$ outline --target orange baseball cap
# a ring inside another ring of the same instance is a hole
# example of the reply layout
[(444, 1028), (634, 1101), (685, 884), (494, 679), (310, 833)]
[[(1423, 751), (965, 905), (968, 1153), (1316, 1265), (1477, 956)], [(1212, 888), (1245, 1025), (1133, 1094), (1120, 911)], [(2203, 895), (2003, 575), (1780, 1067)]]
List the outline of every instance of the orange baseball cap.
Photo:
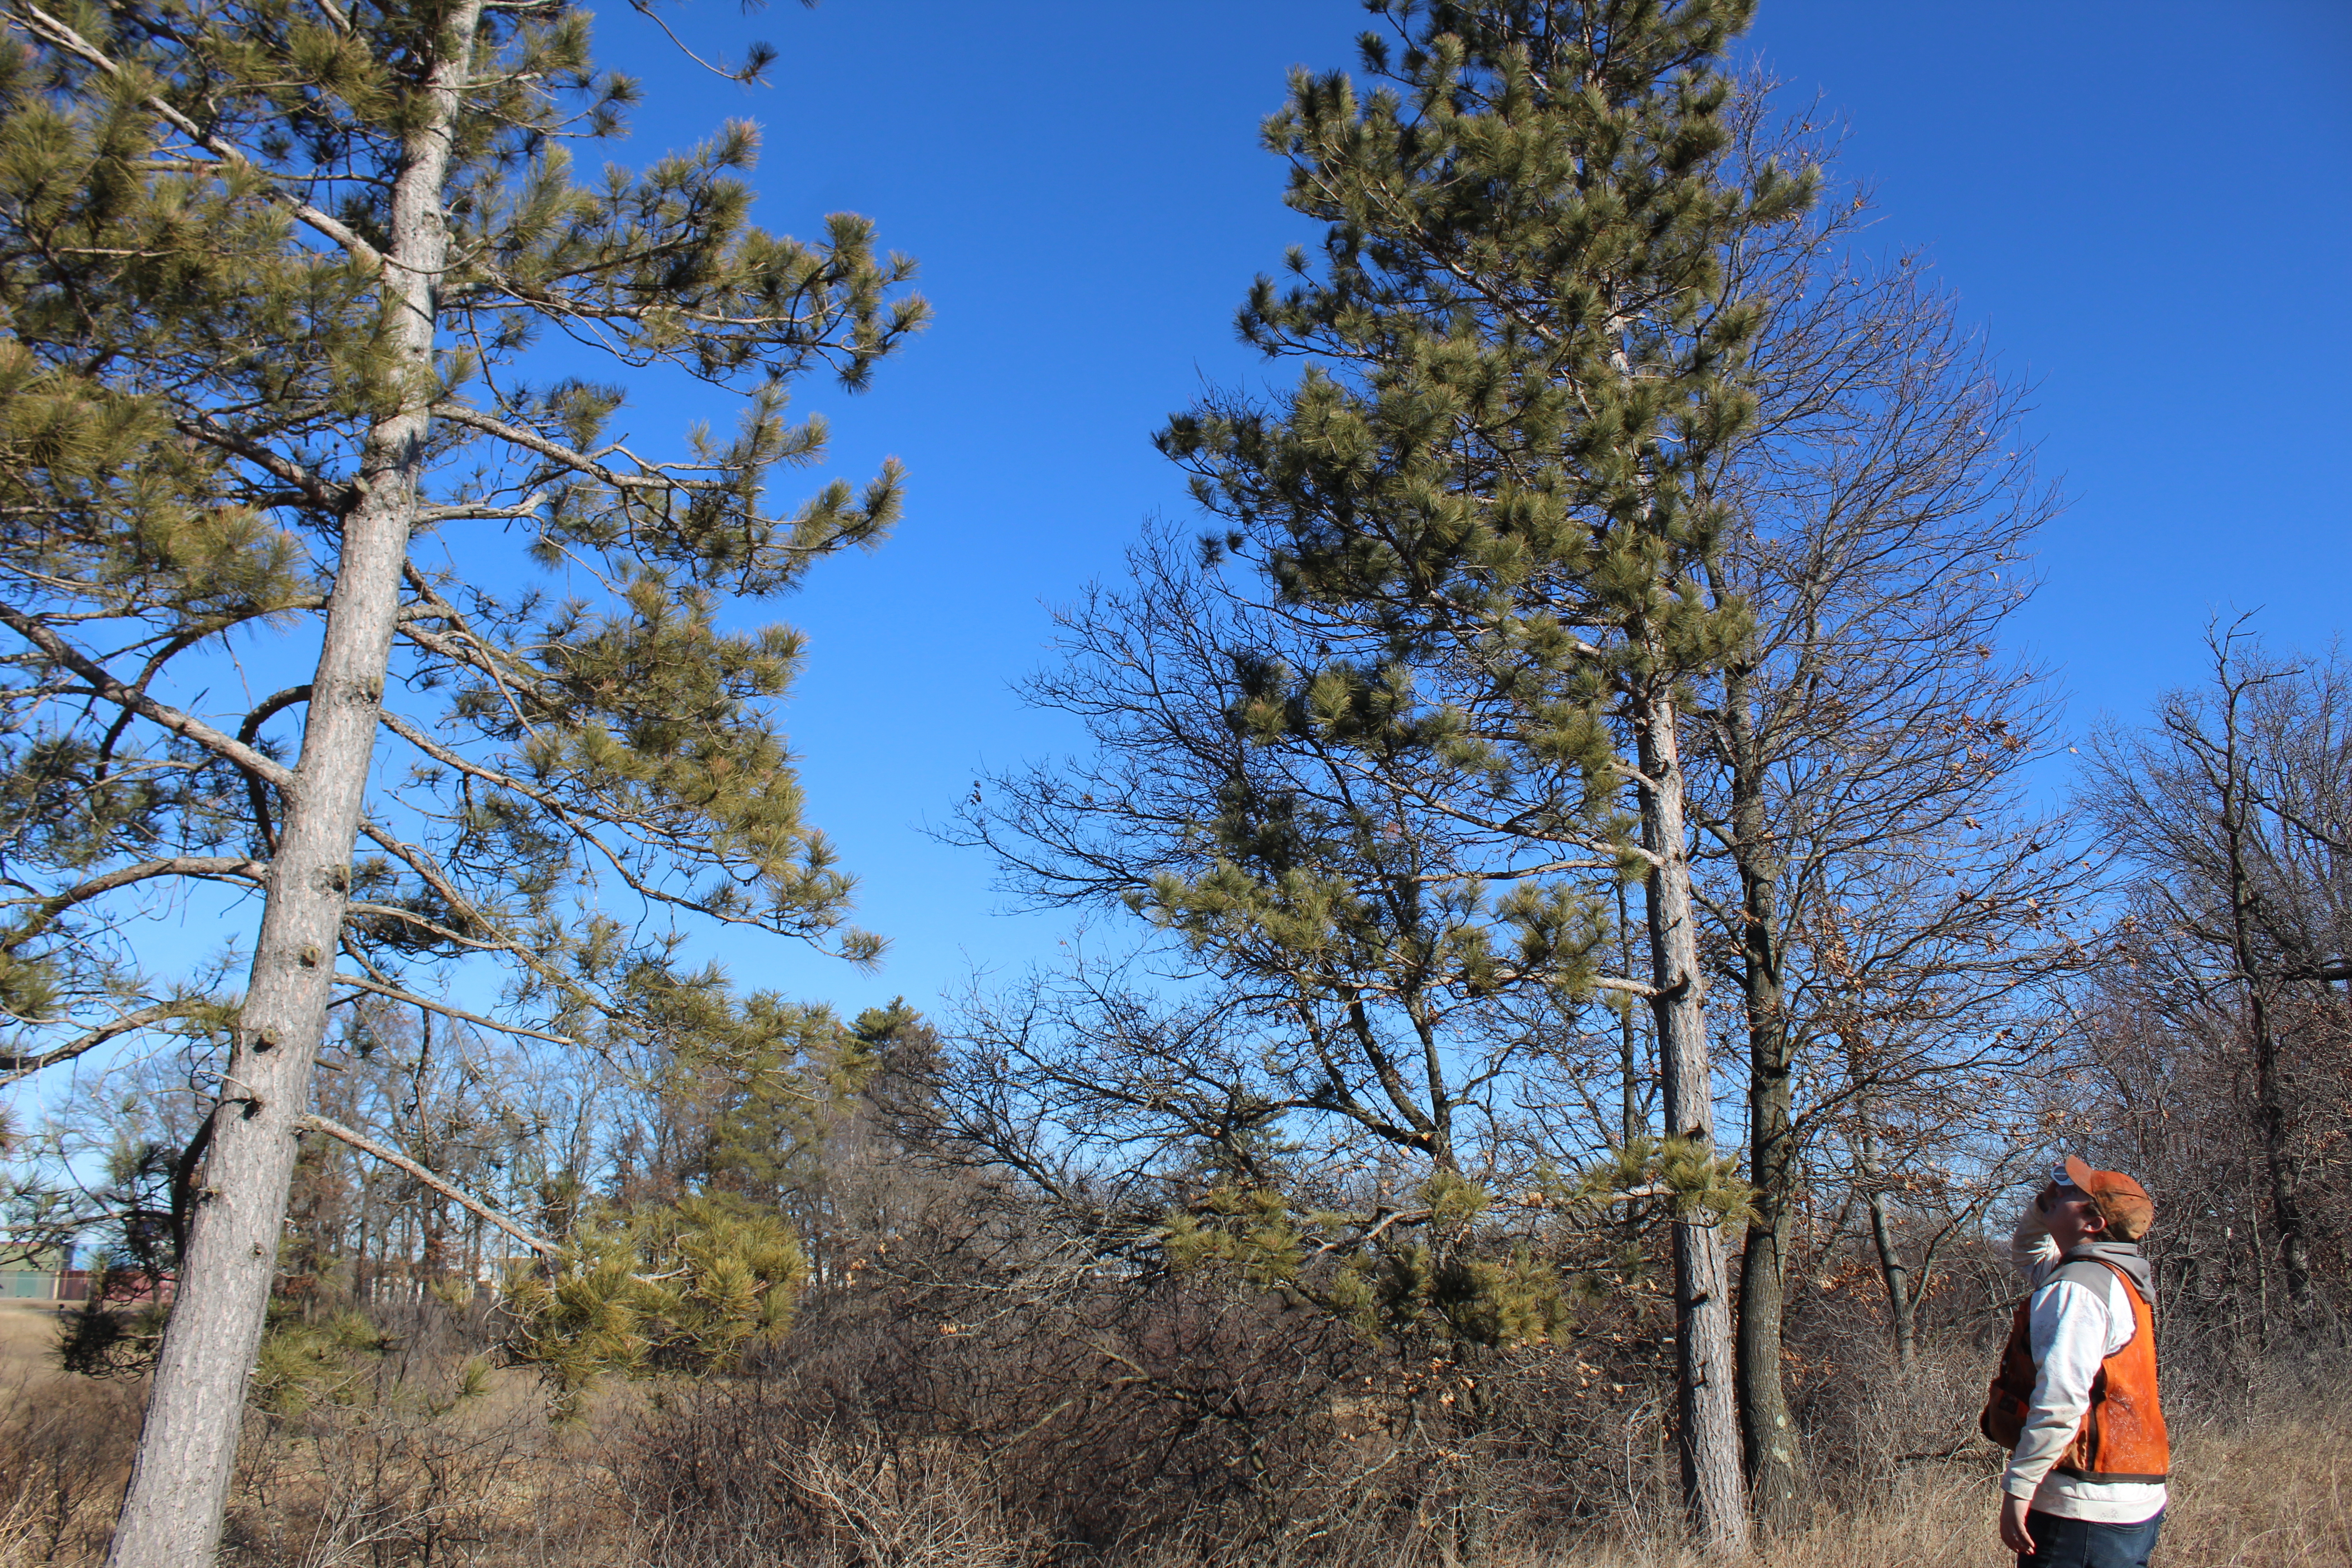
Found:
[(2117, 1172), (2095, 1170), (2075, 1156), (2066, 1157), (2063, 1167), (2066, 1181), (2089, 1195), (2106, 1222), (2108, 1229), (2121, 1240), (2137, 1241), (2147, 1232), (2154, 1217), (2153, 1199), (2135, 1179)]

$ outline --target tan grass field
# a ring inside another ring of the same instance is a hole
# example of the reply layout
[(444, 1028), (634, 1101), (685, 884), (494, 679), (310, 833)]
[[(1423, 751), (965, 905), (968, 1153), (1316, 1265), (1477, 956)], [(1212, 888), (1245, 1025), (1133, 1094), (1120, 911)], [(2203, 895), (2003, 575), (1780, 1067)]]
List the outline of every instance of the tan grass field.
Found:
[(0, 1390), (13, 1390), (25, 1382), (58, 1375), (51, 1353), (57, 1336), (56, 1303), (36, 1300), (0, 1300)]
[[(839, 1532), (831, 1550), (765, 1551), (750, 1542), (727, 1556), (724, 1568), (1725, 1568), (1654, 1532), (1637, 1528), (1534, 1543), (1500, 1541), (1487, 1552), (1464, 1555), (1448, 1542), (1409, 1532), (1307, 1555), (1261, 1543), (1242, 1551), (1210, 1542), (1105, 1556), (1059, 1554), (1003, 1520), (966, 1473), (896, 1496), (886, 1517)], [(607, 1465), (628, 1394), (601, 1404), (583, 1426), (558, 1432), (529, 1415), (526, 1389), (499, 1387), (430, 1446), (458, 1488), (442, 1502), (466, 1523), (432, 1562), (494, 1568), (720, 1568), (703, 1550), (676, 1551), (662, 1521), (631, 1513)], [(2152, 1568), (2352, 1568), (2352, 1427), (2322, 1420), (2302, 1425), (2184, 1429), (2179, 1433), (2172, 1508)], [(40, 1366), (49, 1325), (43, 1311), (0, 1310), (0, 1430), (18, 1447), (15, 1495), (0, 1499), (0, 1568), (99, 1563), (135, 1417), (136, 1392), (121, 1384), (77, 1384)], [(1907, 1468), (1849, 1512), (1829, 1510), (1762, 1543), (1746, 1568), (2008, 1568), (1996, 1539), (1990, 1451)], [(260, 1496), (244, 1489), (245, 1542), (220, 1559), (235, 1568), (324, 1568), (348, 1563), (387, 1568), (417, 1561), (334, 1526), (335, 1499), (360, 1477), (287, 1465)], [(247, 1437), (290, 1462), (338, 1430), (349, 1440), (369, 1428), (295, 1426), (272, 1437), (258, 1425)]]
[[(2320, 1426), (2227, 1434), (2190, 1431), (2182, 1434), (2165, 1530), (2150, 1568), (2311, 1568), (2352, 1565), (2352, 1436)], [(2006, 1568), (2014, 1561), (1996, 1541), (1993, 1469), (1988, 1459), (1914, 1471), (1855, 1512), (1824, 1516), (1761, 1544), (1750, 1563), (1757, 1568)], [(1720, 1568), (1720, 1563), (1671, 1543), (1636, 1538), (1593, 1542), (1563, 1551), (1531, 1550), (1496, 1557), (1492, 1568)]]
[[(2341, 1430), (2297, 1427), (2227, 1435), (2190, 1430), (2181, 1436), (2166, 1526), (2150, 1568), (2311, 1568), (2352, 1565), (2352, 1438)], [(2013, 1561), (1997, 1543), (1991, 1470), (1952, 1467), (1907, 1477), (1856, 1514), (1824, 1519), (1765, 1545), (1755, 1560), (1759, 1568), (2004, 1568)], [(1681, 1550), (1622, 1540), (1561, 1553), (1528, 1553), (1511, 1568), (1699, 1568), (1706, 1560)]]

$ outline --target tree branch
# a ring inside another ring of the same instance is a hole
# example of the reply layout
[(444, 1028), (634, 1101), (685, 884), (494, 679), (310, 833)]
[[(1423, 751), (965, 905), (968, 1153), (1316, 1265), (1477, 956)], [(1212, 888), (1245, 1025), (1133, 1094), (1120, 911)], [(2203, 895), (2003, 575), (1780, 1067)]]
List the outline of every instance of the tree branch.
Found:
[(111, 1039), (163, 1021), (189, 1015), (186, 1003), (161, 1004), (135, 1010), (48, 1051), (29, 1055), (0, 1053), (0, 1087), (4, 1087), (58, 1063), (71, 1059)]
[(559, 1257), (562, 1249), (556, 1244), (534, 1235), (503, 1215), (474, 1198), (419, 1163), (338, 1122), (312, 1112), (300, 1118), (300, 1127), (321, 1132), (401, 1171), (544, 1256)]
[(508, 1024), (361, 975), (336, 973), (334, 981), (384, 998), (425, 1009), (447, 1017), (506, 1034), (533, 1038), (568, 1047), (577, 1047), (582, 1043), (573, 1037), (522, 1026)]
[(90, 684), (94, 693), (257, 774), (284, 790), (292, 791), (297, 777), (293, 770), (195, 718), (175, 710), (121, 682), (98, 662), (69, 645), (51, 628), (11, 605), (0, 604), (0, 623), (14, 630), (55, 661), (74, 671)]
[(48, 926), (57, 916), (76, 906), (133, 882), (164, 877), (241, 876), (257, 882), (266, 877), (268, 868), (263, 863), (243, 857), (177, 857), (146, 861), (117, 868), (39, 901), (26, 917), (26, 925), (0, 941), (0, 952), (12, 952)]
[[(352, 230), (326, 213), (277, 187), (272, 181), (269, 198), (336, 243), (372, 271), (382, 269), (383, 256)], [(122, 68), (70, 27), (30, 4), (23, 4), (17, 18), (20, 26), (85, 60), (111, 78), (121, 79)], [(158, 95), (148, 94), (141, 101), (200, 146), (224, 161), (258, 174), (266, 173), (239, 149), (207, 132)]]

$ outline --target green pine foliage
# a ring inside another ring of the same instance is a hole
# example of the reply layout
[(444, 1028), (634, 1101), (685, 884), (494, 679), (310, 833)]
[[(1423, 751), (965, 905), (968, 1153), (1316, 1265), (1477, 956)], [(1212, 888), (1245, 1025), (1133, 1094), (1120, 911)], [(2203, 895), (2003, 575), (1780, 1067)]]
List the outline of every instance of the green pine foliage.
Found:
[[(274, 1416), (298, 1415), (320, 1405), (348, 1405), (362, 1401), (369, 1392), (373, 1364), (388, 1348), (387, 1337), (359, 1313), (345, 1311), (313, 1319), (283, 1309), (276, 1311), (263, 1339), (247, 1397), (254, 1407)], [(469, 1366), (467, 1382), (478, 1383), (480, 1374)]]
[[(438, 995), (457, 972), (488, 959), (504, 970), (506, 1021), (625, 1059), (645, 1059), (682, 1026), (740, 1041), (758, 1033), (719, 973), (687, 961), (682, 936), (699, 921), (739, 923), (870, 961), (880, 942), (845, 925), (853, 888), (804, 806), (778, 709), (804, 655), (798, 633), (737, 612), (796, 586), (818, 559), (878, 542), (900, 507), (898, 468), (780, 505), (772, 481), (824, 457), (825, 422), (790, 415), (793, 383), (824, 371), (852, 391), (926, 319), (907, 258), (878, 253), (865, 220), (836, 214), (803, 240), (751, 222), (757, 130), (740, 122), (642, 170), (575, 168), (573, 147), (620, 133), (637, 86), (593, 62), (587, 13), (558, 0), (498, 6), (133, 2), (5, 6), (0, 68), (0, 820), (10, 891), (0, 911), (0, 1076), (14, 1077), (236, 1000), (215, 973), (157, 973), (132, 936), (139, 915), (194, 880), (247, 896), (266, 886), (286, 781), (310, 693), (299, 666), (335, 587), (340, 522), (384, 476), (367, 469), (370, 434), (403, 410), (429, 409), (373, 795), (352, 863), (337, 994)], [(448, 174), (434, 202), (449, 241), (429, 360), (403, 357), (386, 247), (404, 216), (389, 204), (441, 92), (455, 92)], [(687, 429), (668, 454), (638, 445), (629, 376), (659, 366), (735, 396), (734, 427)], [(535, 374), (530, 351), (558, 332), (607, 359), (610, 380)]]
[(504, 1348), (513, 1362), (538, 1366), (554, 1392), (558, 1412), (568, 1412), (600, 1377), (730, 1369), (790, 1330), (795, 1302), (822, 1263), (839, 1269), (843, 1232), (859, 1232), (859, 1216), (838, 1213), (836, 1186), (859, 1158), (889, 1157), (893, 1118), (920, 1100), (937, 1038), (903, 999), (844, 1023), (830, 1009), (753, 993), (713, 1026), (679, 1033), (677, 1053), (657, 1079), (658, 1101), (668, 1117), (677, 1163), (637, 1201), (595, 1207), (556, 1254), (511, 1269), (500, 1302), (511, 1325)]
[(1339, 1317), (1368, 1338), (1402, 1345), (1430, 1342), (1505, 1347), (1573, 1338), (1579, 1310), (1631, 1284), (1647, 1283), (1653, 1267), (1643, 1247), (1610, 1247), (1606, 1239), (1664, 1219), (1696, 1218), (1715, 1226), (1742, 1223), (1752, 1211), (1752, 1189), (1737, 1174), (1737, 1162), (1689, 1139), (1637, 1137), (1570, 1173), (1543, 1174), (1528, 1189), (1499, 1204), (1489, 1185), (1444, 1170), (1431, 1174), (1410, 1197), (1371, 1215), (1310, 1206), (1280, 1187), (1232, 1182), (1215, 1187), (1167, 1218), (1160, 1241), (1172, 1268), (1229, 1278)]
[(753, 1349), (775, 1343), (786, 1333), (809, 1272), (807, 1259), (792, 1230), (774, 1211), (727, 1194), (706, 1194), (593, 1216), (552, 1259), (518, 1267), (505, 1289), (504, 1308), (512, 1319), (505, 1348), (515, 1360), (539, 1366), (554, 1394), (559, 1414), (575, 1411), (582, 1394), (601, 1376), (669, 1371), (699, 1372), (732, 1368)]
[(684, 1173), (699, 1185), (778, 1209), (822, 1180), (824, 1140), (871, 1069), (867, 1054), (828, 1009), (789, 1005), (765, 995), (747, 999), (748, 1027), (739, 1048), (721, 1052), (695, 1048), (677, 1065), (678, 1096), (698, 1112), (703, 1127), (700, 1150)]
[[(103, 1160), (104, 1181), (68, 1212), (73, 1226), (64, 1234), (79, 1247), (81, 1263), (89, 1272), (82, 1304), (60, 1317), (57, 1344), (59, 1364), (68, 1372), (93, 1377), (140, 1377), (150, 1373), (167, 1314), (158, 1287), (176, 1274), (187, 1198), (180, 1149), (166, 1142), (118, 1130)], [(54, 1194), (61, 1208), (71, 1201)]]
[[(1738, 184), (1723, 175), (1729, 86), (1715, 63), (1748, 13), (1740, 0), (1450, 5), (1376, 5), (1397, 36), (1368, 35), (1361, 44), (1370, 92), (1343, 75), (1294, 77), (1290, 104), (1266, 124), (1266, 142), (1292, 163), (1288, 204), (1327, 226), (1319, 255), (1293, 251), (1288, 283), (1261, 278), (1239, 316), (1242, 334), (1270, 354), (1305, 361), (1297, 385), (1269, 405), (1219, 398), (1171, 421), (1161, 447), (1192, 470), (1195, 497), (1230, 526), (1209, 548), (1249, 560), (1331, 652), (1319, 666), (1283, 672), (1279, 700), (1330, 745), (1424, 755), (1448, 805), (1515, 837), (1606, 853), (1625, 847), (1619, 719), (1628, 692), (1708, 669), (1748, 629), (1740, 605), (1709, 604), (1700, 574), (1724, 522), (1709, 480), (1755, 413), (1739, 368), (1760, 320), (1754, 303), (1724, 295), (1722, 255), (1745, 231), (1792, 222), (1811, 199), (1813, 174), (1762, 165)], [(1606, 891), (1585, 880), (1545, 888), (1545, 900), (1581, 900), (1599, 920)]]
[[(1661, 1007), (1697, 978), (1609, 973), (1622, 884), (1686, 872), (1678, 816), (1661, 813), (1643, 762), (1680, 693), (1748, 636), (1746, 609), (1706, 590), (1726, 514), (1713, 486), (1756, 416), (1743, 363), (1762, 315), (1726, 287), (1725, 256), (1746, 237), (1800, 221), (1815, 175), (1767, 163), (1729, 170), (1731, 87), (1718, 63), (1749, 13), (1745, 0), (1375, 0), (1359, 80), (1299, 72), (1265, 138), (1291, 166), (1288, 204), (1325, 226), (1322, 247), (1255, 286), (1238, 319), (1244, 340), (1300, 367), (1295, 384), (1267, 399), (1220, 394), (1171, 420), (1159, 439), (1220, 526), (1188, 566), (1156, 541), (1135, 552), (1136, 582), (1066, 616), (1069, 667), (1032, 689), (1085, 721), (1102, 749), (1097, 763), (1008, 777), (970, 816), (1026, 888), (1062, 902), (1119, 900), (1173, 935), (1204, 996), (1180, 1007), (1146, 1005), (1098, 973), (1060, 983), (1074, 1038), (1044, 1047), (1025, 1023), (999, 1047), (1066, 1098), (1066, 1124), (1183, 1146), (1170, 1254), (1318, 1304), (1375, 1332), (1506, 1341), (1556, 1333), (1575, 1296), (1612, 1273), (1572, 1262), (1628, 1213), (1711, 1227), (1748, 1212), (1748, 1190), (1686, 1120), (1566, 1179), (1530, 1169), (1578, 1154), (1542, 1147), (1526, 1110), (1559, 1089), (1598, 991)], [(1483, 1206), (1467, 1196), (1533, 1184), (1539, 1201)]]
[(1272, 1189), (1220, 1188), (1169, 1219), (1161, 1242), (1171, 1266), (1186, 1270), (1218, 1272), (1333, 1314), (1370, 1338), (1407, 1344), (1435, 1339), (1494, 1346), (1539, 1342), (1551, 1338), (1570, 1321), (1572, 1303), (1557, 1268), (1481, 1223), (1491, 1204), (1486, 1189), (1454, 1173), (1442, 1171), (1421, 1184), (1415, 1208), (1401, 1208), (1367, 1225), (1357, 1216), (1332, 1211), (1297, 1211), (1285, 1195)]

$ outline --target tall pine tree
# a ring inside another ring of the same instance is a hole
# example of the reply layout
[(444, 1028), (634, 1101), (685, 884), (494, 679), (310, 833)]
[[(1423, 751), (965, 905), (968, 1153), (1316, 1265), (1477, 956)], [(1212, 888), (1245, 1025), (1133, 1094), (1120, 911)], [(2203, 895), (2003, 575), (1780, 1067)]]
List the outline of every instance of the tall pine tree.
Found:
[[(1381, 716), (1354, 743), (1368, 749), (1422, 748), (1445, 763), (1430, 805), (1465, 822), (1507, 832), (1536, 850), (1514, 875), (1548, 876), (1580, 857), (1613, 855), (1645, 887), (1649, 964), (1641, 984), (1655, 1020), (1668, 1134), (1712, 1143), (1712, 1087), (1685, 818), (1682, 705), (1686, 683), (1717, 665), (1748, 631), (1741, 606), (1710, 602), (1703, 577), (1723, 522), (1710, 478), (1754, 416), (1741, 367), (1759, 311), (1723, 288), (1725, 254), (1745, 233), (1793, 221), (1811, 199), (1812, 174), (1767, 164), (1728, 179), (1722, 52), (1749, 17), (1749, 0), (1376, 0), (1391, 33), (1363, 39), (1364, 69), (1384, 84), (1362, 97), (1345, 76), (1297, 77), (1267, 140), (1293, 165), (1289, 204), (1328, 226), (1318, 263), (1295, 252), (1287, 288), (1262, 279), (1240, 317), (1244, 336), (1270, 353), (1307, 361), (1297, 386), (1271, 408), (1223, 400), (1173, 421), (1162, 447), (1196, 471), (1196, 495), (1231, 525), (1222, 546), (1256, 561), (1332, 651), (1296, 679), (1304, 700)], [(1695, 1212), (1675, 1228), (1681, 1454), (1695, 1529), (1710, 1547), (1746, 1543), (1728, 1279), (1714, 1216)]]
[[(787, 383), (825, 366), (854, 390), (924, 313), (861, 219), (835, 215), (814, 243), (764, 233), (748, 221), (756, 132), (742, 123), (643, 171), (574, 174), (571, 142), (616, 132), (635, 86), (593, 65), (586, 12), (564, 0), (5, 0), (0, 68), (0, 621), (9, 634), (1, 778), (10, 896), (0, 939), (12, 1074), (66, 1060), (126, 1035), (235, 1007), (174, 1308), (110, 1562), (173, 1568), (211, 1556), (329, 1007), (362, 993), (446, 1009), (446, 971), (488, 959), (504, 967), (508, 1005), (477, 1022), (608, 1049), (667, 1029), (733, 1026), (721, 977), (686, 965), (668, 911), (735, 922), (871, 956), (875, 940), (842, 929), (850, 886), (802, 816), (791, 760), (772, 714), (801, 654), (790, 629), (721, 630), (723, 596), (784, 591), (819, 557), (877, 540), (898, 506), (896, 471), (779, 512), (763, 494), (774, 471), (822, 455), (824, 426), (785, 417)], [(525, 377), (531, 342), (554, 331), (625, 370), (663, 367), (740, 394), (740, 426), (662, 458), (613, 433), (622, 384)], [(195, 879), (254, 897), (260, 915), (241, 998), (205, 975), (150, 973), (127, 927), (141, 900)], [(277, 664), (292, 679), (238, 696), (241, 675)], [(657, 918), (623, 921), (596, 903), (617, 893)]]

